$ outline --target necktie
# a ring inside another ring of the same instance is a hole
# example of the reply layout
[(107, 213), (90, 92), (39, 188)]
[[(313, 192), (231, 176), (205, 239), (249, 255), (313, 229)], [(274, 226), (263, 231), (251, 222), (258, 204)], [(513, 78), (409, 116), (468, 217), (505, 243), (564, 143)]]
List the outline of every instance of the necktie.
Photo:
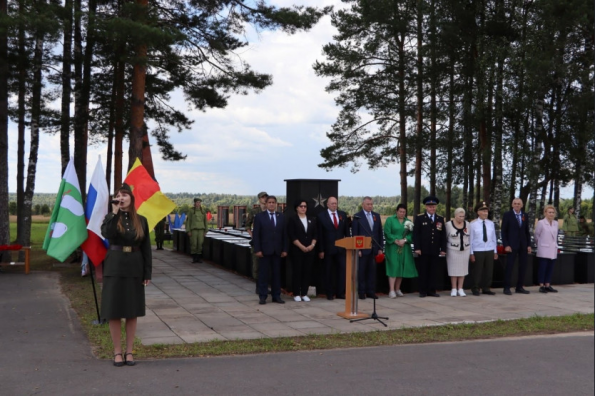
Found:
[(275, 223), (275, 217), (273, 213), (270, 213), (270, 219), (271, 223), (273, 226), (274, 228), (276, 224)]
[(338, 223), (335, 212), (332, 213), (333, 218), (333, 222), (335, 229), (338, 229)]
[(429, 216), (430, 218), (431, 223), (434, 223), (434, 217), (431, 215)]
[(486, 224), (485, 226), (485, 221), (483, 221), (483, 241), (486, 242), (488, 241), (487, 235)]
[(371, 212), (365, 212), (367, 213), (367, 217), (370, 228), (371, 229), (373, 229), (373, 221), (372, 217)]
[(516, 214), (517, 219), (519, 226), (522, 226), (522, 221), (520, 213), (518, 214)]

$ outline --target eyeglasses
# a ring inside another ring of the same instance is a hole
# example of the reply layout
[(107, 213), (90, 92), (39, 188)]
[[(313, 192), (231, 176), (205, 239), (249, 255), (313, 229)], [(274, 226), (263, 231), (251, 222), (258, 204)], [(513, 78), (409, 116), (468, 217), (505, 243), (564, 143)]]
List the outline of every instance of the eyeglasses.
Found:
[(307, 205), (300, 205), (297, 207), (302, 208), (307, 208)]

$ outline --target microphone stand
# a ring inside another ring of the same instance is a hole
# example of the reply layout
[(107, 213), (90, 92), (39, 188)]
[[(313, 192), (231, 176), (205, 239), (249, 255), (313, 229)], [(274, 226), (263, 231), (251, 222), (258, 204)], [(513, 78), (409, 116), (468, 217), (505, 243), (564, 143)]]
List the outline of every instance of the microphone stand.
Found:
[[(373, 299), (373, 312), (369, 318), (356, 319), (350, 320), (350, 323), (357, 322), (358, 322), (371, 319), (379, 322), (386, 327), (388, 327), (386, 323), (385, 323), (380, 319), (389, 320), (389, 318), (387, 317), (382, 317), (377, 314), (376, 309), (376, 299)], [(375, 239), (371, 234), (367, 234), (365, 229), (363, 226), (362, 229), (366, 235), (367, 236), (371, 238), (373, 242), (375, 242), (381, 251), (382, 249), (381, 245), (375, 240)], [(361, 217), (357, 215), (354, 215), (354, 219), (360, 221)]]

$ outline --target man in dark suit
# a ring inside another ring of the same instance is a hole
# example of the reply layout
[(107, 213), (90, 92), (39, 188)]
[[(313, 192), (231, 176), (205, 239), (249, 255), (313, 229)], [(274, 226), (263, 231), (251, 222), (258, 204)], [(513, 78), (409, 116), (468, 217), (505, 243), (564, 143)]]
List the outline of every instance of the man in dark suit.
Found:
[(526, 271), (528, 254), (531, 253), (529, 226), (528, 217), (523, 211), (523, 201), (519, 198), (515, 198), (512, 203), (512, 210), (505, 212), (503, 216), (501, 233), (503, 245), (507, 254), (507, 259), (504, 286), (504, 295), (512, 295), (510, 288), (513, 269), (515, 261), (518, 255), (518, 278), (516, 286), (516, 293), (525, 294), (531, 293), (523, 288)]
[(423, 298), (427, 296), (436, 297), (441, 297), (436, 292), (436, 288), (434, 280), (436, 270), (440, 262), (439, 258), (446, 255), (446, 235), (444, 218), (436, 214), (436, 207), (440, 200), (433, 196), (428, 196), (423, 201), (426, 208), (425, 212), (418, 215), (414, 220), (413, 239), (415, 252), (418, 256), (419, 290), (419, 296)]
[(335, 242), (348, 236), (347, 221), (347, 217), (345, 212), (337, 210), (338, 206), (338, 201), (336, 197), (329, 197), (327, 201), (327, 210), (323, 211), (318, 214), (318, 240), (317, 245), (319, 254), (319, 258), (323, 260), (325, 268), (325, 281), (327, 300), (334, 300), (335, 291), (338, 299), (345, 299), (346, 252), (344, 248), (336, 247)]
[(375, 292), (376, 284), (376, 265), (375, 256), (383, 252), (383, 244), (384, 244), (381, 219), (379, 214), (373, 211), (373, 201), (371, 197), (364, 197), (362, 204), (362, 210), (354, 215), (352, 226), (352, 236), (364, 236), (372, 238), (372, 249), (360, 250), (359, 253), (358, 276), (358, 294), (360, 299), (370, 298), (377, 299)]
[(254, 217), (253, 240), (253, 246), (255, 254), (259, 259), (258, 279), (259, 301), (260, 305), (266, 304), (266, 300), (268, 293), (268, 280), (272, 269), (272, 282), (271, 293), (273, 302), (281, 304), (285, 303), (281, 298), (281, 281), (280, 276), (281, 258), (287, 256), (288, 244), (285, 227), (285, 220), (283, 214), (276, 212), (277, 204), (277, 200), (275, 196), (268, 196), (266, 203), (267, 210), (259, 213)]

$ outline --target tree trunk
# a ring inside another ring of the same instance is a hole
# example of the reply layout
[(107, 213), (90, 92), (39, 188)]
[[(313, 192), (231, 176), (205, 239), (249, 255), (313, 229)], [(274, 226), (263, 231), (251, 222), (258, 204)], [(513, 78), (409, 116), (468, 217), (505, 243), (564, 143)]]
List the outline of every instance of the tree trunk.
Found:
[(70, 146), (69, 142), (70, 132), (70, 108), (72, 88), (71, 87), (71, 78), (72, 36), (73, 0), (65, 0), (63, 25), (64, 29), (62, 85), (61, 118), (60, 144), (61, 158), (61, 174), (64, 174), (70, 158)]
[(404, 44), (406, 37), (402, 36), (398, 44), (399, 70), (399, 97), (398, 101), (399, 111), (399, 147), (400, 171), (401, 203), (407, 205), (408, 201), (407, 184), (407, 144), (408, 146), (406, 130), (406, 114), (405, 67), (405, 57)]
[(538, 186), (539, 174), (540, 176), (541, 139), (543, 132), (543, 110), (544, 102), (543, 97), (541, 94), (536, 101), (534, 110), (535, 118), (535, 123), (534, 132), (532, 138), (532, 154), (531, 163), (529, 169), (529, 181), (530, 187), (529, 208), (528, 215), (530, 232), (533, 233), (535, 226)]
[[(8, 62), (4, 61), (0, 63), (0, 245), (8, 245), (10, 241), (9, 207), (8, 186), (8, 81), (9, 73)], [(8, 34), (7, 30), (2, 30), (0, 37), (0, 58), (7, 59), (8, 55)], [(7, 0), (0, 0), (0, 17), (6, 21), (8, 14)], [(9, 255), (6, 251), (0, 252), (0, 262), (7, 260)]]
[(112, 91), (110, 103), (110, 117), (109, 121), (108, 130), (106, 162), (106, 171), (105, 175), (108, 188), (108, 191), (110, 191), (112, 170), (114, 137), (116, 104), (118, 81), (117, 79), (119, 74), (118, 69), (120, 63), (116, 60), (114, 63), (114, 72), (112, 78), (113, 78)]
[(446, 181), (446, 207), (445, 220), (449, 221), (452, 209), (452, 195), (453, 173), (453, 162), (454, 132), (455, 122), (456, 124), (455, 114), (456, 108), (454, 100), (455, 79), (455, 62), (453, 57), (450, 66), (449, 97), (448, 103), (449, 107), (449, 118), (447, 143), (447, 158)]
[(123, 61), (119, 61), (117, 70), (116, 81), (117, 85), (116, 92), (115, 123), (114, 159), (114, 191), (122, 186), (122, 173), (124, 126), (124, 113), (125, 101), (124, 97), (125, 85), (125, 64)]
[(81, 0), (74, 0), (74, 78), (75, 82), (74, 93), (75, 102), (74, 125), (74, 164), (83, 197), (83, 203), (86, 186), (86, 157), (88, 140), (87, 135), (87, 129), (85, 126), (85, 107), (83, 95), (83, 65), (84, 61), (82, 43), (82, 13)]
[[(143, 142), (147, 131), (144, 122), (145, 89), (146, 71), (147, 44), (143, 43), (137, 43), (136, 50), (135, 63), (133, 68), (132, 83), (131, 118), (130, 133), (129, 138), (130, 142), (129, 151), (129, 160), (128, 169), (130, 169), (138, 157), (143, 162)], [(148, 5), (148, 0), (135, 0), (136, 4), (140, 6), (138, 13), (138, 20), (144, 22), (146, 12)]]
[(414, 202), (414, 215), (420, 214), (421, 188), (422, 160), (423, 123), (423, 56), (422, 52), (423, 34), (422, 28), (423, 18), (423, 0), (417, 0), (417, 79), (417, 116), (416, 139), (416, 151), (415, 174), (415, 184), (414, 188), (415, 193)]
[(32, 200), (35, 189), (35, 180), (38, 157), (39, 143), (39, 125), (41, 113), (42, 75), (43, 47), (43, 38), (42, 34), (38, 32), (36, 36), (33, 64), (33, 77), (32, 96), (30, 149), (26, 186), (24, 197), (23, 215), (24, 219), (24, 229), (22, 235), (22, 239), (18, 243), (24, 246), (30, 246), (32, 211)]
[(502, 161), (498, 160), (502, 157), (503, 131), (503, 80), (504, 58), (504, 54), (498, 61), (496, 80), (495, 107), (494, 149), (493, 174), (493, 179), (492, 188), (493, 192), (492, 201), (492, 217), (497, 231), (500, 227), (502, 201), (502, 194), (503, 170)]
[[(18, 79), (18, 106), (17, 115), (18, 119), (17, 158), (17, 178), (16, 182), (17, 210), (17, 240), (22, 246), (23, 244), (25, 230), (27, 227), (25, 221), (25, 188), (24, 184), (25, 178), (25, 132), (26, 102), (25, 104), (26, 94), (27, 66), (28, 60), (27, 61), (25, 29), (21, 22), (18, 29), (18, 63), (19, 68)], [(26, 7), (23, 0), (19, 0), (19, 18), (25, 18)]]
[(431, 3), (430, 30), (430, 86), (430, 176), (430, 195), (436, 196), (436, 178), (438, 173), (437, 168), (436, 150), (437, 116), (437, 103), (436, 98), (437, 94), (438, 78), (437, 76), (438, 72), (436, 64), (436, 48), (438, 44), (436, 38), (436, 0), (432, 0)]

